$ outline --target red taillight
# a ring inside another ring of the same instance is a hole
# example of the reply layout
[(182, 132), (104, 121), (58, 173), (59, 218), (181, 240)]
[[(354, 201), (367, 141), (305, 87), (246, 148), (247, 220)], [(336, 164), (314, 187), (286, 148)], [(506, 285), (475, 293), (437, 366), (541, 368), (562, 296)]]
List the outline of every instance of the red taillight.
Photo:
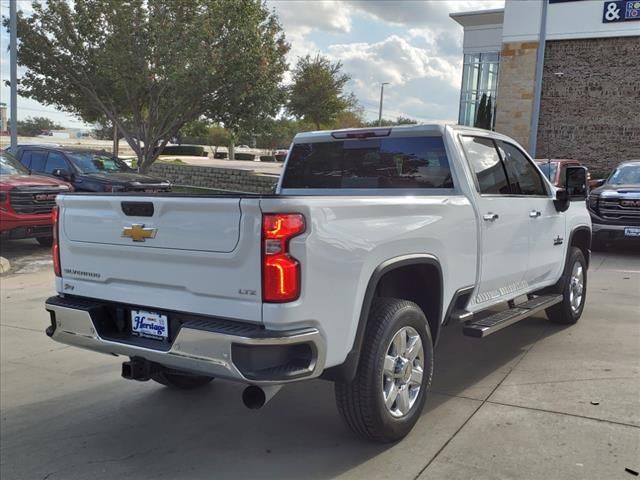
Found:
[(262, 233), (263, 241), (263, 301), (274, 303), (289, 302), (297, 299), (300, 295), (301, 283), (299, 262), (289, 254), (289, 240), (305, 231), (305, 221), (302, 214), (264, 214), (263, 219), (263, 229)]
[(53, 237), (52, 250), (53, 264), (54, 272), (56, 276), (61, 277), (61, 265), (60, 261), (59, 238), (59, 209), (56, 205), (53, 210), (52, 214), (53, 224)]

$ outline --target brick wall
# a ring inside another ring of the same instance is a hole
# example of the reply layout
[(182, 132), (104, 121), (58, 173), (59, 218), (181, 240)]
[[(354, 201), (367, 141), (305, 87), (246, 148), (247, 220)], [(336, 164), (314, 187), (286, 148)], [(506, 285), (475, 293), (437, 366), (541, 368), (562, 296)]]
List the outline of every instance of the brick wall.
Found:
[(244, 170), (174, 164), (156, 162), (149, 170), (150, 174), (166, 179), (177, 185), (200, 187), (255, 193), (271, 193), (278, 180), (278, 176), (256, 174), (250, 171)]
[(535, 80), (535, 71), (538, 42), (512, 42), (504, 43), (501, 53), (499, 80), (496, 104), (496, 131), (512, 137), (528, 149)]
[[(594, 39), (550, 41), (546, 43), (544, 75), (541, 102), (541, 111), (537, 143), (537, 157), (568, 158), (581, 160), (596, 173), (606, 172), (622, 160), (640, 159), (640, 36)], [(564, 74), (560, 79), (556, 75), (557, 71)]]

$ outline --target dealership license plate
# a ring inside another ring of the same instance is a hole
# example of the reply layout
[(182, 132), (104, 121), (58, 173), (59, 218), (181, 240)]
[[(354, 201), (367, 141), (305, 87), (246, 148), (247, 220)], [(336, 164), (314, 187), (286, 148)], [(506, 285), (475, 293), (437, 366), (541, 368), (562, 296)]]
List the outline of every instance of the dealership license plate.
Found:
[(168, 338), (168, 317), (159, 313), (140, 310), (131, 310), (131, 322), (132, 334), (136, 336), (161, 340)]
[(624, 230), (624, 235), (628, 237), (640, 237), (640, 227), (626, 227)]

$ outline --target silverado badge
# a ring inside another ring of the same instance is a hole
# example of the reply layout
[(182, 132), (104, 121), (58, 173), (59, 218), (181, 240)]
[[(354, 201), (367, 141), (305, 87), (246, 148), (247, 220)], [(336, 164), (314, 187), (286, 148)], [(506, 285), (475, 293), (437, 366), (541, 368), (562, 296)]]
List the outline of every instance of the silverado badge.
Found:
[(130, 237), (133, 241), (138, 242), (144, 242), (148, 238), (154, 239), (157, 231), (155, 228), (145, 228), (145, 224), (133, 224), (130, 226), (123, 228), (122, 233), (122, 237)]

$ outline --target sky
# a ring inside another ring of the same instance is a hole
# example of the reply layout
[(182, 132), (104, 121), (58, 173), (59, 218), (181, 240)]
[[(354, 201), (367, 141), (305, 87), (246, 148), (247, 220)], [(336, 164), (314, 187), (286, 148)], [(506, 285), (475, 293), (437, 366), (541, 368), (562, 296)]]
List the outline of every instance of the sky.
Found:
[[(385, 88), (383, 117), (392, 119), (402, 115), (422, 122), (439, 121), (457, 121), (462, 64), (462, 28), (448, 16), (451, 12), (490, 9), (504, 6), (504, 0), (267, 0), (267, 6), (277, 12), (291, 48), (288, 58), (291, 69), (299, 56), (321, 54), (343, 63), (343, 70), (353, 78), (345, 88), (356, 95), (367, 119), (377, 119), (381, 82), (390, 82)], [(18, 118), (23, 119), (30, 116), (46, 116), (66, 127), (79, 127), (83, 123), (74, 117), (28, 99), (18, 98)], [(4, 84), (9, 76), (8, 34), (3, 30), (0, 39), (0, 75), (2, 79), (0, 90), (0, 102), (9, 103), (9, 89)], [(0, 14), (8, 16), (9, 0), (0, 0)], [(18, 0), (19, 8), (29, 11), (30, 0)]]

